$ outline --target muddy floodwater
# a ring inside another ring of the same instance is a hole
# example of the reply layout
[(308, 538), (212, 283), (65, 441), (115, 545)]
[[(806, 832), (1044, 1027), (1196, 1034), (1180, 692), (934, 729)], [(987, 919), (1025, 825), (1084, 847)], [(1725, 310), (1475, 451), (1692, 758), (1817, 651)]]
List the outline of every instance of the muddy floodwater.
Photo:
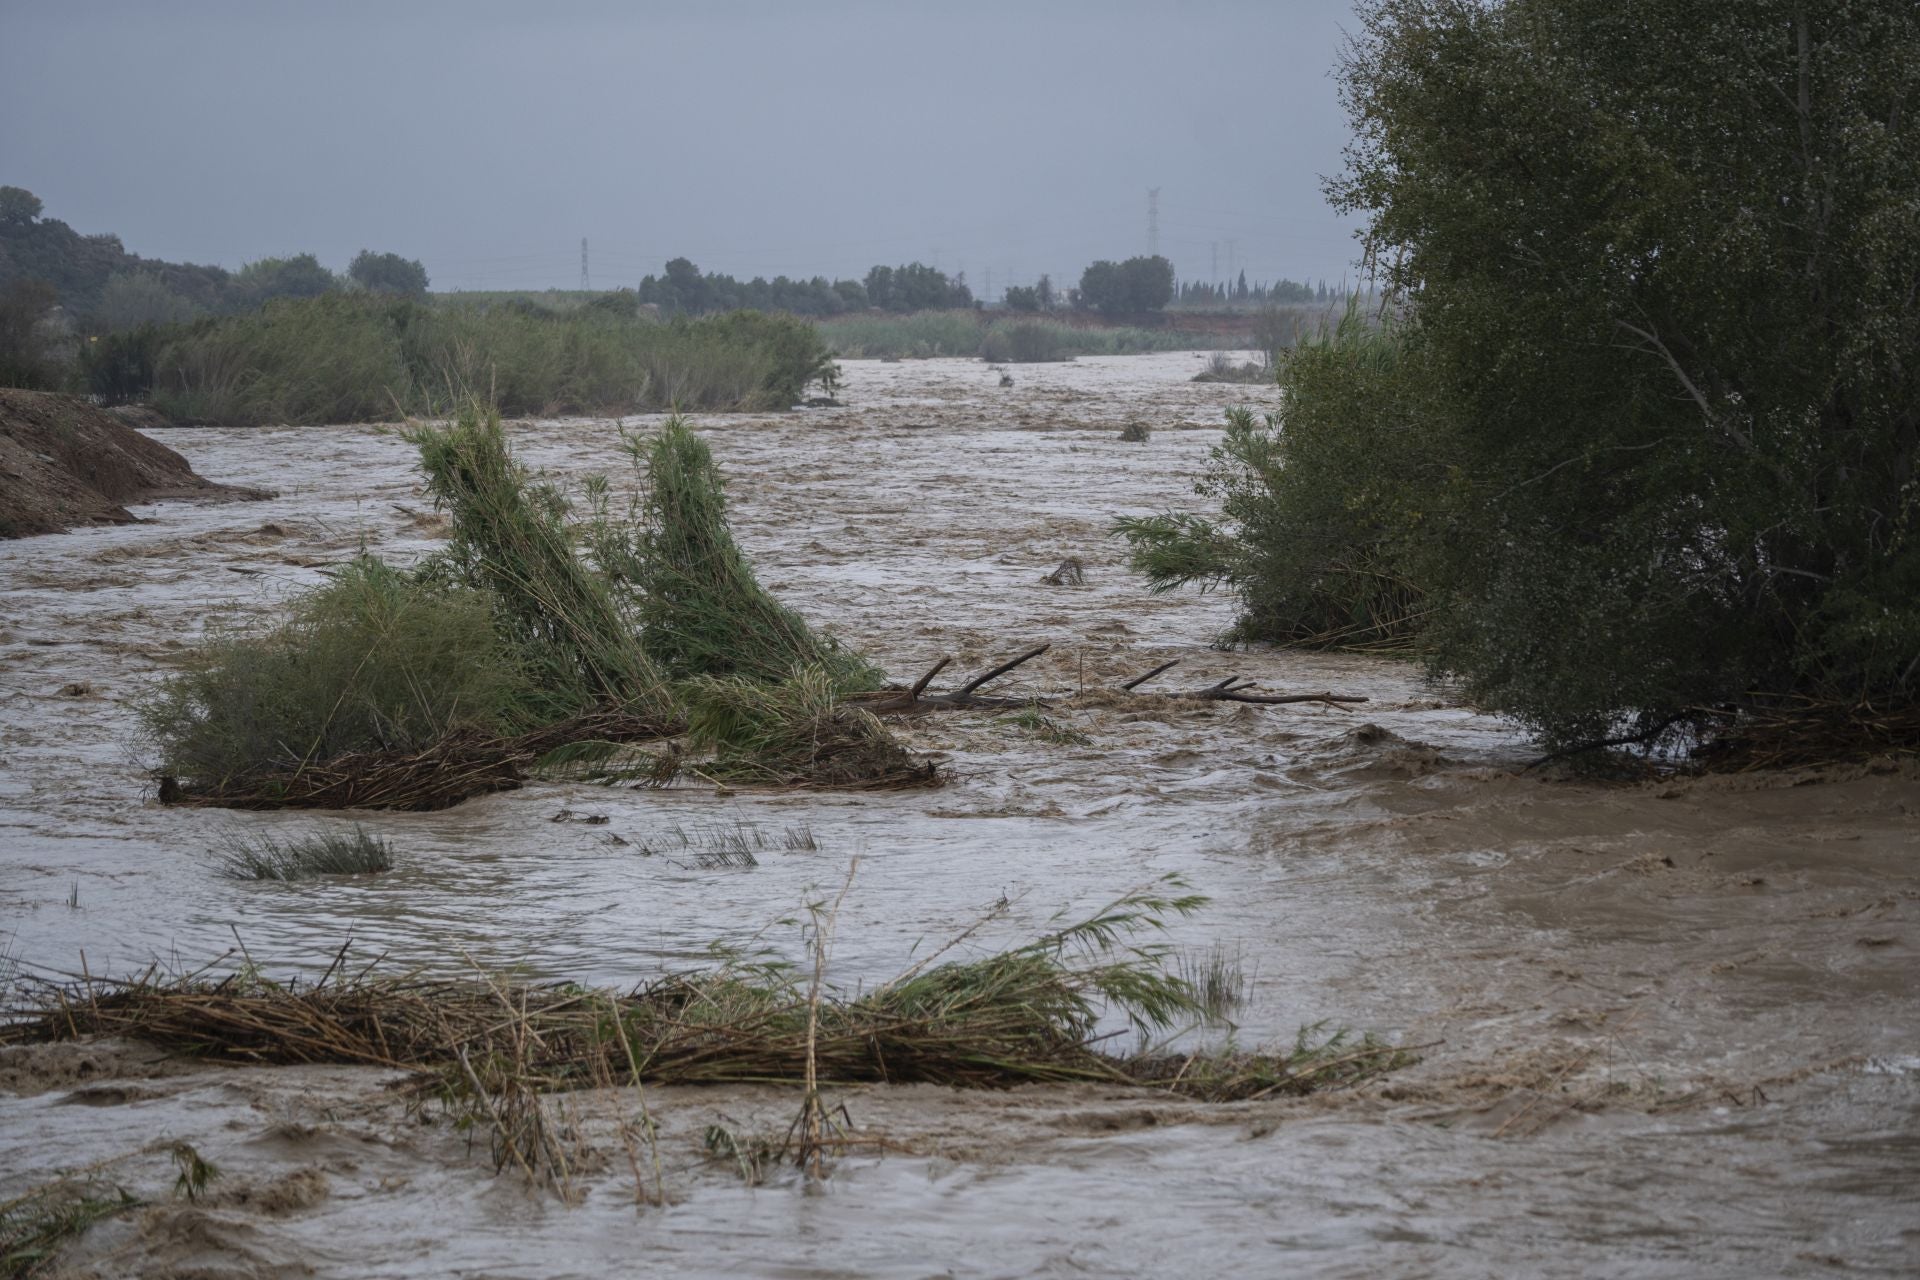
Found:
[[(1322, 1021), (1425, 1046), (1419, 1064), (1349, 1093), (1211, 1107), (1147, 1091), (1046, 1087), (991, 1094), (873, 1086), (832, 1091), (872, 1147), (808, 1190), (784, 1175), (750, 1190), (700, 1146), (706, 1125), (778, 1134), (797, 1105), (791, 1089), (654, 1090), (670, 1207), (638, 1210), (606, 1096), (562, 1100), (584, 1151), (577, 1206), (530, 1190), (445, 1125), (422, 1125), (373, 1069), (201, 1068), (129, 1044), (57, 1045), (0, 1053), (0, 1200), (67, 1168), (135, 1151), (115, 1174), (156, 1205), (100, 1226), (65, 1256), (70, 1274), (253, 1277), (1588, 1275), (1627, 1276), (1913, 1275), (1920, 1266), (1920, 775), (1909, 765), (1604, 786), (1541, 777), (1523, 736), (1391, 659), (1210, 649), (1233, 609), (1221, 596), (1148, 594), (1107, 531), (1113, 516), (1200, 503), (1191, 490), (1227, 405), (1271, 403), (1271, 388), (1191, 384), (1204, 358), (1181, 353), (1014, 367), (1014, 387), (977, 361), (847, 362), (843, 408), (698, 420), (729, 478), (735, 528), (765, 585), (907, 680), (947, 653), (964, 673), (1049, 642), (1004, 690), (1068, 700), (1051, 715), (1086, 742), (1052, 742), (1000, 715), (950, 715), (908, 731), (948, 776), (940, 789), (833, 796), (534, 785), (431, 814), (359, 816), (397, 849), (393, 873), (339, 884), (238, 883), (217, 876), (211, 854), (233, 831), (298, 830), (341, 818), (158, 808), (129, 703), (210, 628), (247, 624), (363, 549), (403, 562), (433, 551), (441, 531), (399, 438), (371, 427), (170, 431), (163, 437), (209, 479), (279, 490), (267, 503), (138, 507), (143, 523), (0, 544), (0, 968), (104, 974), (207, 964), (240, 945), (269, 974), (319, 973), (338, 953), (451, 971), (468, 962), (621, 987), (704, 959), (715, 942), (802, 953), (793, 915), (861, 862), (839, 918), (831, 976), (845, 985), (892, 976), (1001, 900), (1011, 908), (967, 944), (977, 954), (1171, 871), (1212, 899), (1169, 940), (1235, 958), (1249, 980), (1236, 1035), (1252, 1044)], [(520, 457), (563, 478), (633, 479), (613, 421), (515, 423)], [(1193, 689), (1239, 674), (1274, 690), (1365, 695), (1353, 706), (1178, 704), (1105, 692), (1173, 657), (1151, 689)], [(755, 866), (707, 867), (675, 842), (720, 825), (768, 835)], [(172, 1140), (189, 1140), (225, 1174), (201, 1203), (170, 1198)], [(1042, 582), (1069, 555), (1085, 563), (1084, 587)]]

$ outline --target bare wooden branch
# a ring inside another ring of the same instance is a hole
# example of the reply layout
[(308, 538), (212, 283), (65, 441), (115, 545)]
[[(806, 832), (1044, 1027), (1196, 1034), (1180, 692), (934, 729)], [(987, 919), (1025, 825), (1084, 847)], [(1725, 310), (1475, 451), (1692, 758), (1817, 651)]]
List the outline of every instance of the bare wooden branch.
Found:
[(1154, 677), (1166, 671), (1179, 663), (1180, 659), (1174, 659), (1163, 663), (1144, 674), (1119, 686), (1124, 691), (1132, 691)]
[(951, 695), (954, 700), (964, 700), (984, 685), (1008, 673), (1027, 662), (1049, 651), (1051, 644), (1043, 644), (981, 675)]
[(907, 699), (910, 702), (918, 700), (930, 683), (952, 660), (950, 655), (943, 655), (927, 672), (920, 677), (908, 692)]

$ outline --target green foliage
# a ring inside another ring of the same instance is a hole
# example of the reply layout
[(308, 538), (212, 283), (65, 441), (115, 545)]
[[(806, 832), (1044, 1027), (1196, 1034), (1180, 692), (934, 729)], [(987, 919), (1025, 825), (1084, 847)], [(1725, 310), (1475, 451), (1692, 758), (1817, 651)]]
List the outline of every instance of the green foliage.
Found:
[(233, 277), (230, 288), (241, 306), (256, 308), (276, 299), (317, 297), (341, 288), (341, 281), (309, 252), (286, 258), (266, 258), (244, 265)]
[(841, 673), (818, 665), (793, 667), (776, 683), (745, 676), (700, 676), (689, 680), (683, 689), (688, 709), (688, 742), (695, 751), (711, 753), (712, 759), (698, 767), (703, 776), (758, 785), (846, 787), (917, 784), (932, 777), (931, 766), (917, 762), (875, 715), (842, 701)]
[(79, 1237), (98, 1222), (140, 1207), (142, 1203), (121, 1187), (92, 1176), (62, 1177), (0, 1204), (0, 1280), (21, 1280), (47, 1272), (63, 1245)]
[[(1344, 208), (1370, 216), (1373, 249), (1412, 308), (1404, 342), (1431, 392), (1417, 412), (1419, 453), (1441, 464), (1409, 504), (1429, 525), (1417, 578), (1437, 605), (1424, 634), (1439, 668), (1461, 675), (1471, 695), (1562, 744), (1659, 726), (1757, 691), (1881, 705), (1912, 702), (1920, 666), (1920, 543), (1914, 542), (1920, 406), (1920, 127), (1902, 106), (1920, 92), (1920, 18), (1910, 6), (1851, 0), (1813, 9), (1776, 0), (1733, 6), (1642, 0), (1375, 0), (1345, 73), (1358, 138), (1334, 194)], [(1377, 495), (1340, 487), (1356, 504), (1373, 505)]]
[(175, 292), (159, 274), (150, 270), (118, 271), (108, 278), (92, 317), (94, 326), (108, 332), (114, 332), (185, 323), (203, 314), (205, 309), (191, 299)]
[(684, 256), (667, 262), (662, 276), (647, 276), (640, 282), (635, 301), (656, 306), (668, 315), (698, 315), (721, 311), (747, 309), (805, 316), (829, 316), (866, 308), (870, 302), (865, 287), (857, 280), (828, 281), (824, 276), (799, 281), (782, 276), (741, 281), (723, 273), (704, 273)]
[(225, 306), (230, 275), (221, 268), (149, 260), (127, 253), (117, 237), (110, 235), (82, 235), (58, 219), (39, 217), (40, 201), (19, 188), (0, 188), (0, 290), (23, 281), (39, 281), (53, 288), (56, 300), (73, 316), (86, 317), (98, 307), (109, 283), (118, 275), (152, 276), (170, 293), (200, 308)]
[(1112, 316), (1162, 311), (1173, 298), (1174, 274), (1171, 263), (1163, 257), (1155, 255), (1150, 257), (1134, 257), (1119, 263), (1103, 260), (1094, 262), (1083, 271), (1079, 291), (1078, 304)]
[(78, 369), (81, 383), (88, 393), (109, 404), (128, 403), (142, 399), (150, 393), (154, 380), (158, 354), (165, 341), (165, 331), (151, 326), (104, 333), (90, 339), (79, 348)]
[(177, 1171), (175, 1193), (193, 1203), (205, 1194), (210, 1184), (223, 1176), (219, 1168), (212, 1162), (207, 1160), (188, 1142), (175, 1142), (169, 1150)]
[[(387, 841), (356, 825), (351, 831), (319, 830), (289, 838), (279, 838), (270, 833), (233, 834), (218, 854), (218, 870), (225, 878), (240, 880), (292, 881), (320, 876), (380, 874), (393, 869), (392, 847)], [(183, 1177), (190, 1171), (183, 1167)]]
[(901, 313), (973, 307), (974, 300), (962, 276), (950, 277), (936, 268), (917, 262), (896, 267), (874, 266), (865, 277), (864, 286), (869, 305), (883, 310)]
[(880, 674), (860, 657), (816, 636), (802, 618), (773, 599), (756, 580), (727, 523), (723, 483), (708, 445), (676, 414), (651, 438), (628, 437), (627, 447), (647, 480), (625, 521), (610, 517), (605, 486), (595, 486), (596, 513), (587, 533), (594, 557), (608, 577), (632, 592), (645, 651), (673, 677), (740, 675), (761, 682), (782, 682), (797, 666), (825, 670), (840, 691), (878, 688)]
[(1401, 330), (1374, 326), (1351, 308), (1336, 330), (1296, 347), (1279, 366), (1287, 408), (1261, 422), (1247, 409), (1229, 410), (1226, 437), (1213, 451), (1197, 493), (1219, 504), (1221, 520), (1181, 512), (1120, 520), (1116, 528), (1131, 544), (1131, 562), (1157, 592), (1188, 584), (1229, 587), (1239, 595), (1244, 611), (1226, 639), (1344, 648), (1399, 649), (1413, 644), (1425, 606), (1416, 562), (1429, 534), (1426, 501), (1448, 481), (1421, 432), (1422, 373), (1409, 359)]
[(22, 227), (30, 224), (40, 217), (43, 210), (42, 201), (30, 191), (16, 186), (0, 186), (0, 226), (11, 227)]
[(425, 573), (446, 578), (492, 602), (492, 615), (532, 682), (541, 721), (557, 719), (595, 706), (653, 705), (660, 699), (664, 681), (638, 641), (631, 603), (604, 576), (591, 571), (577, 556), (565, 501), (554, 488), (534, 481), (510, 456), (498, 413), (469, 401), (451, 424), (414, 427), (406, 437), (418, 448), (429, 494), (450, 517), (454, 533), (445, 552)]
[(1034, 313), (1042, 309), (1037, 288), (1031, 286), (1010, 286), (1004, 291), (1003, 304), (1006, 309), (1019, 312)]
[(11, 283), (0, 290), (0, 386), (33, 389), (56, 389), (61, 383), (61, 371), (49, 356), (46, 343), (39, 331), (40, 324), (54, 303), (55, 295), (52, 287), (41, 281), (24, 280)]
[(280, 300), (253, 314), (209, 319), (167, 332), (157, 359), (152, 401), (171, 417), (220, 425), (301, 424), (390, 420), (422, 396), (393, 331), (393, 320), (380, 303), (340, 293), (306, 300)]
[(429, 282), (428, 273), (420, 261), (406, 259), (395, 253), (374, 253), (363, 248), (349, 264), (348, 277), (360, 287), (372, 292), (418, 297), (426, 294)]
[(164, 680), (138, 707), (143, 725), (159, 747), (161, 771), (191, 785), (215, 785), (282, 772), (354, 752), (418, 750), (460, 731), (501, 732), (529, 694), (515, 656), (497, 635), (492, 598), (471, 589), (422, 582), (367, 557), (352, 562), (331, 584), (292, 602), (288, 620), (267, 633), (221, 636), (194, 653), (181, 670)]

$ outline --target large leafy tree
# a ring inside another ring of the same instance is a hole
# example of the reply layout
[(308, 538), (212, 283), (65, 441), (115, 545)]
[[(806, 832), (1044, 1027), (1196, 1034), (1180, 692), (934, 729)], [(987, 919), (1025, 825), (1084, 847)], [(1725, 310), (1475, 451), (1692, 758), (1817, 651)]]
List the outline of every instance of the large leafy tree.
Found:
[(1905, 0), (1372, 0), (1344, 71), (1356, 136), (1335, 199), (1370, 218), (1371, 250), (1407, 303), (1406, 340), (1429, 393), (1420, 438), (1452, 478), (1429, 495), (1421, 575), (1439, 605), (1427, 635), (1441, 666), (1463, 676), (1474, 694), (1564, 741), (1683, 721), (1699, 706), (1785, 692), (1832, 701), (1911, 704), (1920, 684), (1920, 12)]
[(1083, 272), (1079, 288), (1080, 303), (1110, 316), (1119, 316), (1162, 310), (1173, 297), (1174, 274), (1171, 263), (1162, 256), (1133, 257), (1119, 263), (1103, 260), (1090, 264)]
[(407, 259), (395, 253), (375, 253), (370, 250), (363, 250), (349, 263), (348, 276), (361, 287), (370, 291), (420, 297), (427, 292), (429, 281), (428, 273), (420, 261)]

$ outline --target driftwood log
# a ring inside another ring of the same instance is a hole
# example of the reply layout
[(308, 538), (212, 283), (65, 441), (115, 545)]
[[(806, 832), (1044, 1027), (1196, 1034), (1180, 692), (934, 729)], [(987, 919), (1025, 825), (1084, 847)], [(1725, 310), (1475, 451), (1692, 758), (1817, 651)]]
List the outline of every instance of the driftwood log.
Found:
[[(951, 656), (942, 656), (909, 688), (884, 690), (859, 698), (859, 705), (876, 714), (915, 714), (955, 710), (996, 709), (1054, 706), (1058, 699), (991, 695), (978, 692), (985, 686), (1049, 651), (1051, 646), (1042, 644), (990, 669), (948, 693), (927, 693), (933, 679), (951, 663)], [(1148, 695), (1187, 700), (1232, 702), (1257, 705), (1275, 705), (1305, 703), (1349, 704), (1369, 701), (1365, 696), (1332, 693), (1270, 694), (1251, 692), (1257, 685), (1253, 680), (1232, 676), (1201, 689)], [(1179, 663), (1174, 658), (1119, 686), (1119, 691), (1132, 692)]]

